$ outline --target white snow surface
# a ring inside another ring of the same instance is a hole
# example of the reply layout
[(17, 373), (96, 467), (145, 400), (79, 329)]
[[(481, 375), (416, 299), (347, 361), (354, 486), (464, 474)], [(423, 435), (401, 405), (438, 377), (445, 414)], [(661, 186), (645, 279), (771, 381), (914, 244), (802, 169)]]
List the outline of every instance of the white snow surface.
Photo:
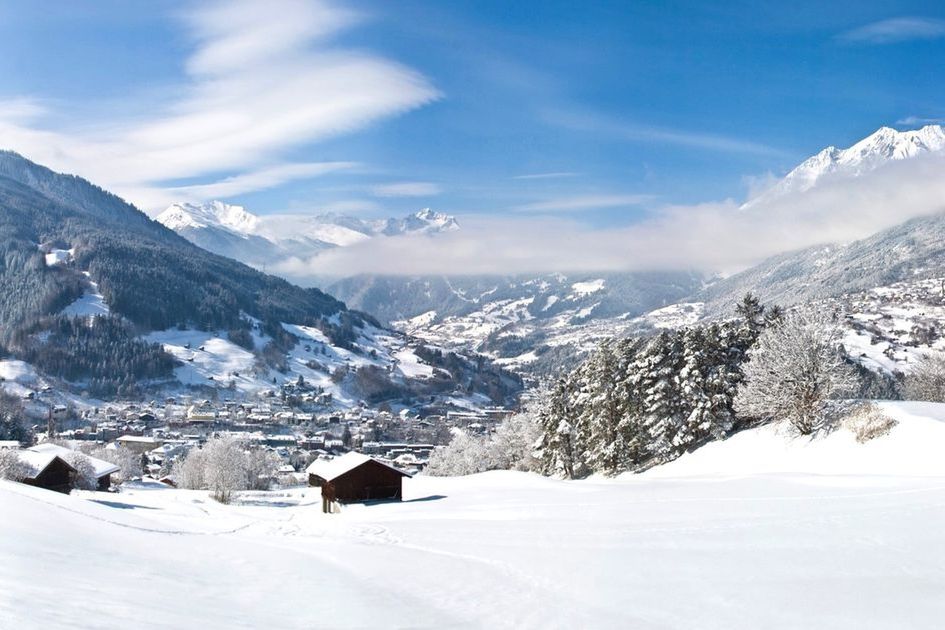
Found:
[(602, 279), (594, 279), (596, 280), (579, 282), (572, 284), (572, 289), (575, 295), (580, 296), (584, 296), (603, 290), (605, 286), (605, 281)]
[(883, 406), (901, 422), (889, 435), (861, 445), (838, 433), (806, 443), (763, 430), (743, 433), (643, 475), (566, 482), (516, 472), (493, 472), (461, 478), (405, 478), (405, 502), (344, 506), (340, 514), (322, 515), (317, 488), (246, 494), (230, 507), (214, 503), (205, 493), (139, 483), (116, 494), (82, 492), (69, 496), (0, 481), (0, 628), (123, 628), (143, 623), (163, 627), (238, 628), (504, 628), (765, 629), (828, 628), (840, 630), (938, 628), (945, 613), (945, 552), (938, 525), (945, 521), (945, 405), (890, 403)]
[(53, 266), (65, 264), (72, 260), (75, 252), (74, 248), (69, 249), (53, 249), (48, 253), (45, 254), (44, 258), (46, 266)]
[(105, 316), (109, 314), (109, 308), (105, 302), (97, 283), (90, 280), (88, 272), (82, 272), (88, 279), (89, 284), (82, 296), (78, 298), (63, 310), (64, 315), (72, 317), (84, 317)]

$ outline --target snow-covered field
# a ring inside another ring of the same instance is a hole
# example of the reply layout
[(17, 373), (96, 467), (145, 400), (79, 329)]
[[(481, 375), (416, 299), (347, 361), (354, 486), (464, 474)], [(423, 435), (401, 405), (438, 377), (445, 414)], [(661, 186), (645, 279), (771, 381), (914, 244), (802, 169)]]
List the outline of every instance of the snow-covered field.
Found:
[(860, 445), (842, 430), (813, 442), (764, 429), (743, 433), (646, 474), (609, 480), (559, 481), (522, 473), (494, 472), (463, 478), (416, 478), (405, 481), (405, 503), (347, 506), (337, 515), (322, 515), (316, 490), (245, 494), (240, 505), (221, 506), (200, 493), (141, 485), (113, 495), (94, 493), (65, 496), (4, 482), (0, 492), (0, 628), (113, 628), (134, 626), (224, 628), (388, 627), (393, 628), (831, 628), (938, 628), (945, 617), (945, 554), (940, 531), (945, 513), (945, 406), (896, 403), (884, 406), (901, 421), (888, 436)]

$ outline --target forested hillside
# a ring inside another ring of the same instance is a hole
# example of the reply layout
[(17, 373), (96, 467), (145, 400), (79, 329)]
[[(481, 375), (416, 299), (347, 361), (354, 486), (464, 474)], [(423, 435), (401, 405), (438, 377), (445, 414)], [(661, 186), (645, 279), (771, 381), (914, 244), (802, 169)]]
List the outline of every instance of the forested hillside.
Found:
[[(108, 374), (147, 378), (170, 374), (173, 360), (136, 339), (137, 332), (178, 327), (240, 330), (252, 326), (252, 317), (265, 323), (292, 322), (321, 328), (336, 345), (345, 346), (354, 338), (352, 327), (364, 319), (361, 314), (348, 311), (343, 303), (316, 289), (304, 289), (196, 247), (119, 198), (82, 179), (53, 172), (14, 153), (2, 152), (0, 156), (0, 329), (0, 344), (15, 354), (36, 360), (64, 376), (100, 378)], [(66, 329), (54, 316), (84, 292), (95, 281), (114, 322), (81, 330)]]

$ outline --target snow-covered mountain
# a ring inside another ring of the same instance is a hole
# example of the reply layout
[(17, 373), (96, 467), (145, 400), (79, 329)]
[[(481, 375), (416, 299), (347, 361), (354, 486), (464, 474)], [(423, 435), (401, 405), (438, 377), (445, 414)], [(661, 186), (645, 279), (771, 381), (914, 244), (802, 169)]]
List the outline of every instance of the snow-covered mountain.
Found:
[(945, 152), (945, 128), (939, 125), (929, 125), (917, 130), (900, 131), (887, 127), (883, 127), (845, 150), (830, 146), (804, 161), (773, 186), (744, 204), (744, 208), (755, 207), (774, 200), (790, 193), (804, 192), (812, 188), (825, 178), (862, 176), (891, 161), (905, 160), (931, 153)]
[(257, 216), (240, 206), (217, 201), (202, 203), (175, 203), (156, 217), (157, 221), (203, 248), (257, 267), (283, 261), (289, 258), (309, 258), (327, 249), (347, 246), (373, 238), (413, 234), (434, 234), (458, 229), (458, 222), (451, 216), (427, 208), (402, 218), (368, 220), (336, 214), (309, 215), (291, 214)]
[[(371, 313), (414, 336), (443, 347), (474, 349), (497, 359), (500, 364), (529, 371), (546, 371), (548, 364), (559, 364), (561, 355), (579, 354), (591, 349), (602, 339), (630, 331), (660, 327), (666, 318), (673, 319), (672, 313), (657, 314), (651, 321), (640, 318), (646, 313), (680, 301), (700, 289), (704, 280), (701, 274), (681, 272), (638, 272), (634, 273), (572, 274), (557, 273), (513, 276), (418, 276), (412, 277), (358, 276), (342, 280), (330, 286), (332, 294), (341, 296), (354, 307)], [(702, 312), (699, 308), (679, 310), (679, 317), (694, 321)]]

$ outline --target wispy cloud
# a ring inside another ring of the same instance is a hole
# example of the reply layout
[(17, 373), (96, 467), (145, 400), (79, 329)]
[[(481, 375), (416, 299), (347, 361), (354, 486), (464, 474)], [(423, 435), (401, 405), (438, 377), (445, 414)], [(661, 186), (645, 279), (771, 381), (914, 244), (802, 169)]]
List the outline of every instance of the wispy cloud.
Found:
[(515, 180), (533, 180), (556, 179), (576, 177), (580, 175), (578, 172), (549, 172), (547, 173), (524, 174), (511, 177)]
[(146, 191), (153, 200), (175, 187), (167, 183), (180, 178), (206, 179), (188, 190), (192, 194), (214, 194), (227, 191), (248, 192), (254, 185), (267, 186), (319, 173), (315, 167), (284, 162), (283, 156), (291, 149), (359, 129), (434, 101), (441, 95), (424, 76), (409, 68), (364, 50), (343, 50), (331, 40), (359, 21), (359, 16), (326, 0), (280, 0), (265, 3), (243, 0), (202, 4), (179, 15), (194, 47), (185, 64), (186, 76), (168, 94), (150, 117), (78, 122), (71, 126), (52, 126), (41, 109), (29, 100), (7, 101), (0, 109), (0, 135), (3, 145), (54, 168), (83, 175), (136, 201)]
[(579, 112), (559, 110), (549, 110), (544, 113), (544, 119), (550, 124), (573, 130), (594, 133), (631, 142), (648, 143), (663, 143), (723, 153), (750, 154), (777, 157), (787, 157), (784, 151), (759, 143), (742, 139), (716, 134), (691, 130), (673, 129), (650, 125), (630, 123), (595, 113)]
[(434, 183), (409, 181), (407, 182), (397, 182), (375, 186), (372, 190), (373, 194), (378, 197), (423, 197), (436, 196), (442, 192), (441, 187)]
[(512, 208), (515, 212), (536, 213), (570, 212), (633, 206), (651, 201), (654, 197), (646, 194), (610, 194), (584, 195), (561, 197), (519, 205)]
[(945, 123), (945, 118), (909, 116), (898, 120), (895, 122), (895, 126), (910, 127), (941, 124)]
[(297, 179), (310, 178), (352, 168), (359, 164), (353, 162), (319, 162), (315, 163), (288, 163), (231, 176), (211, 183), (170, 188), (166, 191), (183, 199), (205, 199), (229, 197), (255, 191), (269, 189)]
[(841, 41), (849, 43), (874, 44), (889, 44), (913, 40), (925, 40), (945, 37), (945, 20), (920, 17), (898, 17), (878, 21), (844, 32), (836, 37)]

